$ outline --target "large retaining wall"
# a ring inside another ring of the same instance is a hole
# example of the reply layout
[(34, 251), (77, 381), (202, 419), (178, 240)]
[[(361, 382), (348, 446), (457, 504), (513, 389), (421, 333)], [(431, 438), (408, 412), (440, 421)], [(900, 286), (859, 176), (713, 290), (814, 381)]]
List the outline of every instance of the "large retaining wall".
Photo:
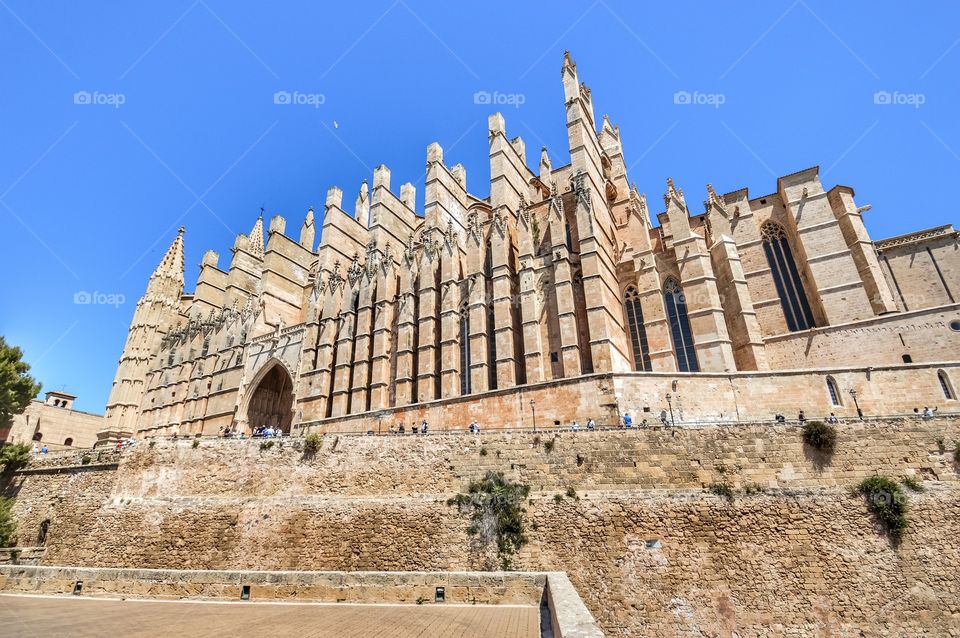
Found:
[[(583, 599), (609, 635), (714, 636), (878, 636), (960, 635), (960, 480), (950, 452), (960, 433), (960, 420), (939, 418), (842, 423), (836, 453), (829, 461), (804, 449), (796, 426), (753, 425), (611, 431), (391, 437), (327, 436), (318, 453), (306, 459), (293, 439), (261, 451), (260, 441), (160, 441), (153, 447), (143, 443), (123, 453), (119, 465), (71, 466), (61, 457), (56, 473), (34, 467), (13, 476), (5, 492), (18, 495), (16, 508), (25, 544), (43, 519), (52, 520), (44, 565), (193, 569), (448, 571), (482, 569), (483, 559), (467, 533), (468, 521), (446, 500), (488, 470), (499, 470), (533, 488), (526, 506), (528, 543), (514, 561), (515, 570), (567, 572)], [(911, 529), (897, 548), (881, 533), (852, 485), (874, 473), (921, 479), (927, 491), (909, 494)], [(750, 490), (729, 502), (702, 489), (715, 481)]]

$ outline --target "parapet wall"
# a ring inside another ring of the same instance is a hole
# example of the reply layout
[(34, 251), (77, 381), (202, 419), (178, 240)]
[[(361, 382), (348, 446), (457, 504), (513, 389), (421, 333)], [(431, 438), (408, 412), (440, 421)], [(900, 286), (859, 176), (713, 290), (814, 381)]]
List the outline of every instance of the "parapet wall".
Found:
[(247, 585), (249, 601), (294, 600), (304, 602), (397, 603), (434, 602), (438, 586), (444, 589), (444, 602), (464, 604), (492, 604), (539, 605), (547, 582), (546, 573), (494, 572), (389, 572), (241, 571), (60, 567), (0, 566), (0, 590), (33, 594), (57, 594), (72, 593), (77, 582), (82, 582), (81, 595), (162, 599), (204, 599), (239, 600)]
[[(834, 413), (840, 417), (857, 417), (857, 405), (868, 415), (906, 415), (925, 406), (938, 407), (941, 412), (959, 412), (960, 363), (945, 363), (849, 368), (825, 368), (815, 371), (805, 370), (723, 373), (636, 373), (594, 374), (513, 388), (294, 425), (294, 432), (387, 432), (391, 426), (419, 424), (425, 418), (434, 432), (451, 429), (464, 430), (475, 418), (485, 430), (550, 428), (556, 425), (568, 426), (575, 419), (583, 426), (590, 417), (601, 425), (613, 426), (628, 411), (636, 422), (659, 423), (662, 415), (682, 425), (694, 423), (727, 423), (771, 420), (777, 412), (794, 418), (802, 408), (810, 418)], [(954, 399), (945, 399), (937, 374), (941, 371), (946, 375)], [(833, 402), (827, 386), (828, 378), (835, 384), (838, 403)]]
[[(239, 570), (456, 571), (483, 569), (483, 558), (467, 531), (470, 521), (446, 500), (491, 469), (532, 486), (525, 508), (529, 542), (514, 559), (513, 570), (565, 572), (609, 636), (843, 636), (949, 636), (960, 613), (960, 478), (950, 452), (960, 436), (960, 420), (944, 417), (926, 420), (912, 418), (840, 424), (836, 453), (829, 461), (804, 449), (797, 426), (752, 425), (595, 432), (497, 433), (392, 437), (326, 436), (318, 453), (306, 459), (294, 439), (261, 451), (261, 441), (157, 441), (153, 448), (144, 442), (122, 454), (119, 465), (60, 466), (54, 474), (30, 469), (14, 476), (5, 493), (19, 492), (16, 508), (25, 544), (44, 518), (52, 520), (43, 564), (107, 567)], [(879, 530), (853, 485), (874, 473), (920, 479), (926, 490), (908, 495), (910, 529), (897, 548)], [(724, 482), (737, 490), (733, 502), (706, 492), (703, 486)]]

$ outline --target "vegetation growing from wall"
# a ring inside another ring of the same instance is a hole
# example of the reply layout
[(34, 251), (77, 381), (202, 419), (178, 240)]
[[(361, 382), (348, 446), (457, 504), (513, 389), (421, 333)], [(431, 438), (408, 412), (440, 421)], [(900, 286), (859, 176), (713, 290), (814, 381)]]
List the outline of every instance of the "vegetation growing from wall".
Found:
[(22, 443), (4, 445), (0, 450), (0, 462), (3, 466), (4, 471), (12, 471), (25, 465), (30, 461), (31, 447), (29, 443), (24, 442)]
[(320, 435), (316, 433), (311, 433), (304, 437), (303, 452), (304, 458), (310, 458), (316, 455), (316, 454), (320, 449), (322, 443), (322, 439)]
[(909, 477), (904, 477), (901, 481), (905, 487), (914, 492), (921, 492), (925, 491), (923, 484), (915, 478), (908, 476)]
[(908, 526), (906, 514), (907, 509), (906, 496), (897, 482), (890, 478), (883, 476), (874, 476), (862, 481), (857, 487), (857, 491), (865, 497), (868, 508), (885, 529), (887, 533), (893, 541), (899, 542)]
[(835, 451), (837, 432), (833, 426), (820, 421), (809, 421), (803, 427), (802, 434), (804, 442), (811, 447), (825, 454), (831, 454)]
[(720, 496), (731, 502), (734, 500), (735, 495), (732, 487), (726, 483), (713, 483), (706, 487), (708, 491), (718, 496)]
[(14, 500), (15, 499), (0, 497), (0, 547), (8, 547), (13, 546), (16, 528), (16, 523), (12, 511)]
[[(471, 524), (467, 532), (476, 539), (479, 549), (486, 551), (495, 543), (497, 556), (502, 570), (510, 569), (513, 555), (527, 542), (523, 519), (525, 512), (521, 505), (530, 493), (529, 486), (508, 480), (501, 472), (488, 471), (484, 478), (470, 483), (466, 494), (459, 494), (448, 501), (448, 505), (457, 505), (462, 513), (469, 513), (471, 517)], [(488, 561), (485, 567), (489, 570), (494, 569), (495, 564)]]

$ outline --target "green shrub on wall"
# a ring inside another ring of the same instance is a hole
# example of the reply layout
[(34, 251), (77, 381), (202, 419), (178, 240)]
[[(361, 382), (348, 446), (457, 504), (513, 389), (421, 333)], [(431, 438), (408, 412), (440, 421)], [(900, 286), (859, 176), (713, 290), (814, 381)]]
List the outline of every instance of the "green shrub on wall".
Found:
[(734, 500), (735, 496), (733, 489), (728, 483), (712, 483), (707, 488), (708, 491), (718, 496), (720, 496), (731, 502)]
[(319, 451), (322, 443), (322, 439), (320, 435), (316, 433), (310, 433), (304, 437), (304, 457), (312, 457)]
[(4, 445), (0, 450), (0, 464), (2, 464), (4, 470), (12, 471), (25, 465), (29, 462), (32, 448), (28, 442)]
[(820, 421), (810, 421), (803, 426), (802, 433), (804, 442), (813, 448), (826, 454), (832, 454), (835, 449), (837, 433), (833, 426)]
[(890, 537), (895, 541), (899, 541), (909, 525), (906, 516), (907, 507), (906, 496), (898, 483), (893, 479), (883, 476), (874, 476), (862, 481), (857, 487), (857, 491), (864, 496), (869, 510), (883, 526)]
[(0, 497), (0, 547), (8, 547), (13, 545), (15, 540), (16, 523), (14, 519), (12, 510), (15, 499)]
[[(480, 548), (484, 550), (495, 543), (501, 569), (510, 569), (512, 557), (527, 541), (525, 533), (523, 516), (525, 512), (521, 505), (530, 493), (529, 486), (511, 481), (499, 472), (488, 471), (484, 478), (470, 483), (466, 494), (459, 494), (448, 501), (448, 505), (457, 505), (462, 513), (470, 513), (472, 522), (467, 532), (478, 541)], [(487, 569), (493, 569), (494, 565), (486, 564)]]

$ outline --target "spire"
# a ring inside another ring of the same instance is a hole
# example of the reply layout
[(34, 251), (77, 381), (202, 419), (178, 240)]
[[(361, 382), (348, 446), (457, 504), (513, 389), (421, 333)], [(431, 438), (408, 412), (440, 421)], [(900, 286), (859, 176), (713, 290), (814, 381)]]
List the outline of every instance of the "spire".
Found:
[(307, 212), (306, 217), (301, 229), (300, 238), (300, 245), (308, 250), (312, 251), (315, 238), (315, 234), (314, 211), (312, 205)]
[(613, 126), (607, 114), (604, 114), (602, 118), (602, 130), (607, 132), (615, 137), (619, 137), (619, 132), (617, 128)]
[(185, 229), (181, 226), (176, 237), (166, 252), (150, 279), (147, 289), (148, 294), (152, 293), (178, 299), (184, 286), (184, 251), (183, 236)]
[(264, 251), (263, 208), (260, 208), (260, 216), (259, 216), (251, 231), (248, 239), (251, 253), (257, 256), (263, 257)]
[(683, 191), (684, 190), (676, 188), (672, 177), (667, 177), (667, 191), (664, 197), (665, 203), (669, 206), (671, 200), (675, 201), (680, 206), (681, 210), (686, 210), (686, 206)]
[(365, 229), (369, 226), (369, 213), (370, 209), (369, 192), (368, 182), (365, 178), (361, 185), (355, 204), (355, 217)]
[(540, 166), (539, 168), (540, 172), (541, 179), (549, 175), (552, 171), (552, 166), (548, 154), (546, 146), (543, 146), (541, 151)]
[(719, 197), (713, 187), (709, 182), (707, 185), (708, 199), (705, 203), (705, 207), (708, 213), (711, 208), (716, 208), (721, 214), (725, 215), (727, 214), (724, 202)]

